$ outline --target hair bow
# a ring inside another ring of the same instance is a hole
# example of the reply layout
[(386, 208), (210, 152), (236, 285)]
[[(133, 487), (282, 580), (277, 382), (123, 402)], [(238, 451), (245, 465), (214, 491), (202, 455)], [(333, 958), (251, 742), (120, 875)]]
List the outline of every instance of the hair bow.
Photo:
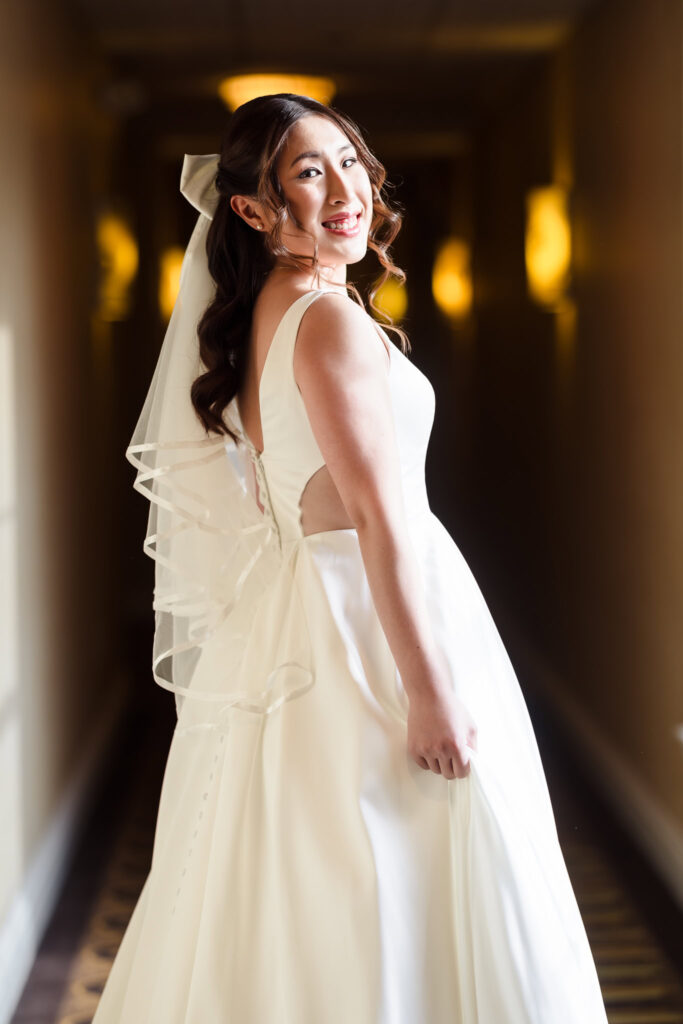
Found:
[(219, 154), (193, 155), (185, 154), (181, 175), (180, 190), (183, 195), (199, 212), (212, 220), (219, 198), (219, 194), (216, 188), (215, 181), (220, 158)]

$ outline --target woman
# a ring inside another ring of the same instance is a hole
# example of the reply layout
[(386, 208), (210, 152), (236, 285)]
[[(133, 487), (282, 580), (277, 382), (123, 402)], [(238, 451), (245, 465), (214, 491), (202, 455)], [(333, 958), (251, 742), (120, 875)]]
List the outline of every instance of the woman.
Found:
[(180, 293), (145, 407), (128, 453), (138, 470), (136, 485), (151, 501), (146, 549), (156, 560), (154, 678), (176, 694), (179, 714), (164, 778), (151, 869), (102, 996), (94, 1022), (284, 1024), (606, 1024), (605, 1012), (590, 950), (560, 848), (538, 748), (517, 679), (480, 590), (460, 552), (428, 505), (423, 467), (434, 415), (434, 390), (423, 374), (391, 340), (347, 290), (347, 269), (373, 248), (387, 275), (403, 276), (387, 254), (401, 219), (385, 198), (385, 173), (347, 117), (306, 97), (285, 94), (252, 100), (233, 114), (220, 157), (186, 157), (181, 189), (201, 212), (183, 264)]

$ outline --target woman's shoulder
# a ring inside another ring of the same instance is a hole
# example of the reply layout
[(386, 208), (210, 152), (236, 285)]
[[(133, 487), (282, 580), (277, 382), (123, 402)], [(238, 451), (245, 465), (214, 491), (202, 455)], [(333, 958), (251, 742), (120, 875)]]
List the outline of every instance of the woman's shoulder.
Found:
[[(252, 312), (252, 324), (256, 333), (271, 334), (274, 326), (278, 324), (288, 310), (300, 299), (306, 295), (319, 290), (309, 288), (289, 282), (280, 282), (272, 283), (266, 282), (261, 289), (255, 300)], [(344, 294), (331, 292), (329, 294), (339, 294), (343, 300)]]
[(390, 357), (387, 345), (374, 318), (351, 296), (343, 292), (321, 289), (322, 294), (308, 306), (299, 326), (297, 344), (299, 363), (312, 359), (318, 361), (321, 349), (332, 358), (354, 357), (354, 353), (365, 354), (369, 345), (376, 344), (378, 336)]

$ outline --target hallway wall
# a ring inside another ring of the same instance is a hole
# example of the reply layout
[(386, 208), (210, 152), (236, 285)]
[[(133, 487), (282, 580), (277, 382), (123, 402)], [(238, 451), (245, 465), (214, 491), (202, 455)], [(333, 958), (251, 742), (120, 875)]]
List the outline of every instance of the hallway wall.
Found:
[(58, 891), (62, 875), (121, 704), (123, 689), (115, 579), (116, 537), (107, 496), (108, 465), (112, 457), (110, 352), (104, 339), (93, 336), (91, 319), (98, 277), (93, 224), (111, 127), (93, 105), (98, 70), (75, 25), (68, 23), (59, 4), (29, 0), (13, 0), (0, 8), (0, 134), (4, 149), (0, 172), (0, 374), (2, 378), (1, 533), (2, 542), (0, 732), (0, 1020), (5, 1019)]
[[(548, 692), (571, 724), (588, 765), (683, 903), (683, 835), (681, 633), (683, 618), (683, 347), (682, 343), (683, 217), (682, 5), (668, 1), (613, 0), (595, 5), (557, 56), (534, 70), (480, 138), (477, 216), (479, 314), (477, 364), (479, 410), (477, 429), (482, 469), (474, 486), (489, 541), (502, 570), (500, 604), (530, 609), (523, 622), (510, 623), (510, 642), (518, 630), (532, 652)], [(524, 293), (524, 196), (527, 189), (553, 181), (573, 185), (575, 334), (572, 342), (558, 338), (556, 316), (534, 306)]]

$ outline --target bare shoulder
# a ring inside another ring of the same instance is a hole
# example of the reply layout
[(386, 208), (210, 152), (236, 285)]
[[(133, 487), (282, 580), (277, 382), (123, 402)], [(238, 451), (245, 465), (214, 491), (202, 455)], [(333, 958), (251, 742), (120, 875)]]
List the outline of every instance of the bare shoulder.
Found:
[(305, 370), (313, 364), (318, 365), (331, 361), (339, 363), (356, 362), (386, 366), (391, 355), (374, 319), (350, 296), (331, 291), (320, 296), (308, 306), (300, 322), (295, 349), (295, 363)]

